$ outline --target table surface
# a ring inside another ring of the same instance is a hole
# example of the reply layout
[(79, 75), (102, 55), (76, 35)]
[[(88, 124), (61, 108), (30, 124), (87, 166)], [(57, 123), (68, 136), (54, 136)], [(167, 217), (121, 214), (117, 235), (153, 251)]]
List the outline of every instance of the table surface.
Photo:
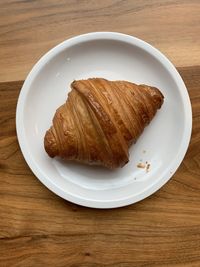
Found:
[[(178, 0), (103, 1), (9, 1), (0, 1), (0, 112), (1, 116), (0, 141), (0, 266), (36, 266), (113, 267), (168, 266), (172, 267), (187, 266), (200, 266), (200, 1)], [(190, 145), (184, 160), (176, 173), (168, 183), (152, 196), (136, 204), (124, 208), (109, 210), (98, 210), (81, 207), (63, 200), (44, 187), (32, 173), (24, 160), (17, 141), (15, 123), (15, 113), (17, 100), (23, 81), (35, 62), (46, 52), (55, 45), (71, 36), (92, 31), (117, 31), (133, 35), (145, 40), (161, 50), (175, 65), (186, 83), (191, 100), (193, 112), (193, 131)]]

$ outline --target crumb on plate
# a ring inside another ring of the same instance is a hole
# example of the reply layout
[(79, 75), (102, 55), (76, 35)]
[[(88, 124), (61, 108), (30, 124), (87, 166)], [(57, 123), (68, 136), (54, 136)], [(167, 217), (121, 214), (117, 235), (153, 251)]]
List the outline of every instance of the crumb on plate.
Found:
[(137, 167), (140, 168), (145, 168), (146, 167), (145, 164), (140, 162), (140, 163), (137, 164)]
[(145, 169), (147, 173), (148, 172), (150, 171), (151, 164), (150, 163), (149, 164), (147, 160), (145, 163), (141, 162), (138, 163), (137, 166), (139, 168)]
[(146, 172), (149, 172), (150, 168), (150, 164), (148, 163), (146, 166)]

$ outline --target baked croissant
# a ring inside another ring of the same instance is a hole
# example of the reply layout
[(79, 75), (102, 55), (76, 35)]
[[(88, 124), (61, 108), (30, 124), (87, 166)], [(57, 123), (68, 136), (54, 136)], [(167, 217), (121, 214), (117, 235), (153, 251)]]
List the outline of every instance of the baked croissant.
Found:
[(71, 85), (72, 89), (65, 104), (59, 107), (56, 112), (53, 119), (53, 125), (46, 133), (44, 140), (44, 146), (46, 151), (50, 157), (58, 156), (64, 159), (76, 161), (92, 165), (102, 165), (110, 169), (124, 166), (129, 160), (129, 156), (128, 149), (133, 142), (134, 144), (145, 128), (153, 118), (157, 110), (161, 107), (164, 98), (161, 92), (157, 88), (144, 85), (138, 85), (125, 81), (111, 81), (101, 78), (93, 78), (91, 79), (74, 81)]

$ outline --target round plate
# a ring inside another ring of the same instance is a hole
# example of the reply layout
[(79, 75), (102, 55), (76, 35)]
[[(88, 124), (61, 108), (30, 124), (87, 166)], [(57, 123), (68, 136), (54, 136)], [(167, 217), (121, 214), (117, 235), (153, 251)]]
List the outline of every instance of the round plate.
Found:
[[(40, 59), (30, 72), (23, 86), (18, 100), (16, 120), (18, 140), (23, 154), (29, 166), (42, 183), (52, 191), (66, 200), (88, 207), (103, 208), (110, 208), (119, 207), (134, 203), (147, 197), (164, 185), (174, 173), (182, 161), (187, 149), (190, 140), (192, 123), (191, 105), (185, 85), (175, 68), (163, 54), (145, 42), (134, 37), (118, 33), (106, 32), (98, 32), (81, 35), (65, 41), (51, 50)], [(158, 87), (165, 97), (163, 106), (135, 144), (130, 148), (130, 162), (122, 168), (112, 171), (99, 167), (92, 167), (70, 162), (66, 163), (57, 158), (51, 159), (44, 150), (43, 141), (46, 130), (50, 127), (56, 109), (66, 101), (71, 81), (90, 77), (101, 77), (112, 80), (125, 80), (140, 84), (145, 84)], [(145, 165), (150, 164), (149, 172), (146, 168), (137, 168), (140, 162)]]

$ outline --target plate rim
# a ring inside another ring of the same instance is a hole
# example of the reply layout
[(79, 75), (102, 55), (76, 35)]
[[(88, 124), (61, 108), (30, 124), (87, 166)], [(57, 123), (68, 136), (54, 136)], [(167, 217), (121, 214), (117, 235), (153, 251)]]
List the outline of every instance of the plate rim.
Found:
[[(191, 104), (187, 89), (180, 75), (173, 64), (169, 60), (168, 58), (157, 49), (148, 43), (136, 37), (122, 33), (116, 32), (90, 32), (73, 37), (62, 42), (47, 52), (38, 60), (29, 73), (21, 89), (18, 99), (16, 111), (16, 128), (18, 141), (23, 155), (27, 163), (34, 174), (46, 187), (57, 195), (70, 202), (86, 207), (103, 209), (123, 207), (140, 201), (148, 197), (161, 188), (164, 184), (168, 182), (180, 165), (183, 160), (188, 148), (191, 136), (192, 128), (192, 111)], [(177, 85), (177, 87), (182, 89), (180, 93), (181, 93), (183, 101), (185, 121), (186, 121), (182, 141), (178, 151), (171, 163), (169, 168), (162, 175), (163, 177), (153, 184), (139, 195), (129, 196), (127, 198), (112, 200), (99, 201), (80, 197), (76, 195), (70, 194), (70, 192), (65, 192), (46, 176), (36, 164), (27, 147), (26, 139), (23, 120), (23, 110), (27, 94), (28, 94), (31, 83), (32, 83), (42, 67), (53, 57), (64, 49), (79, 43), (94, 40), (103, 40), (101, 39), (121, 41), (134, 45), (144, 50), (153, 56), (162, 64), (163, 64), (173, 78)]]

